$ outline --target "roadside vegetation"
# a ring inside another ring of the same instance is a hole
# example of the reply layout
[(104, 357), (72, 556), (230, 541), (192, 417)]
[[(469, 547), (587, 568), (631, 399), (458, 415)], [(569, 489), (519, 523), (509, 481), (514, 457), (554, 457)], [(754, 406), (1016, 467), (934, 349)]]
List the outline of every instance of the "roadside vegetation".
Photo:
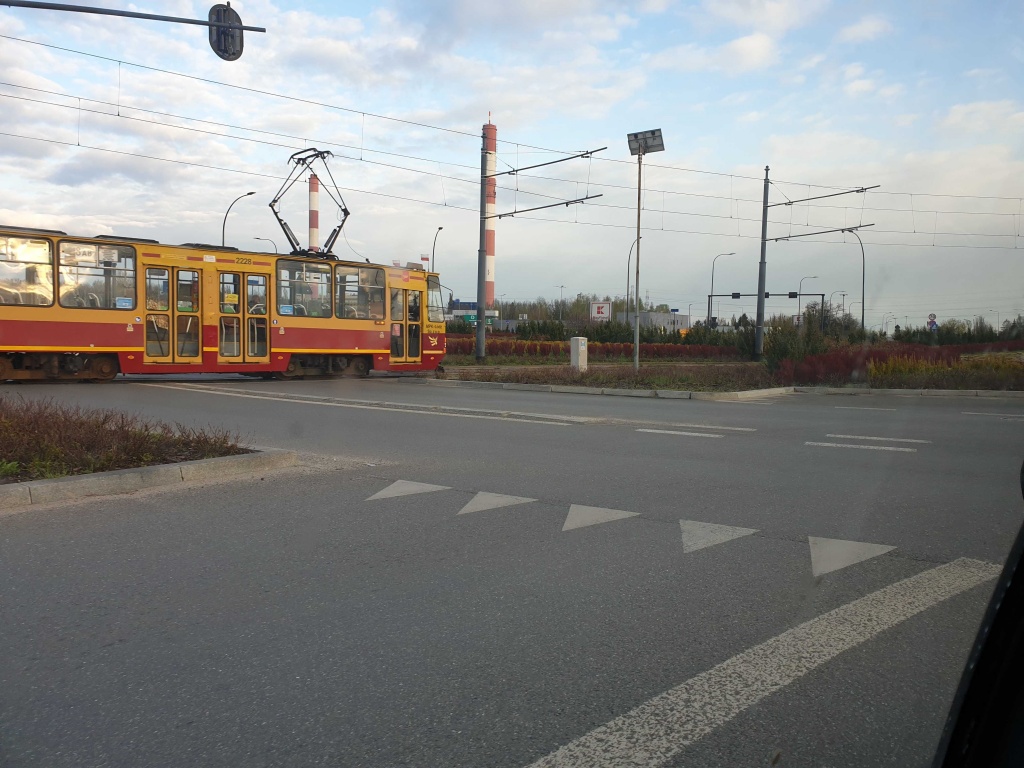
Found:
[(179, 424), (174, 426), (111, 410), (87, 409), (46, 400), (0, 397), (0, 483), (43, 479), (248, 453), (247, 449), (238, 444), (237, 437), (223, 430), (190, 428)]
[[(797, 324), (790, 316), (777, 316), (766, 320), (763, 364), (752, 371), (749, 364), (754, 348), (755, 324), (745, 315), (732, 319), (726, 328), (710, 328), (699, 322), (684, 335), (658, 328), (642, 328), (641, 359), (645, 369), (661, 371), (657, 385), (633, 374), (631, 330), (627, 324), (547, 320), (520, 324), (516, 332), (487, 334), (487, 369), (458, 370), (458, 366), (476, 366), (471, 335), (450, 335), (445, 363), (450, 375), (481, 380), (530, 383), (581, 384), (584, 376), (603, 377), (602, 382), (585, 385), (677, 389), (736, 389), (793, 385), (862, 386), (906, 388), (1024, 390), (1020, 367), (1024, 349), (1024, 316), (1006, 320), (997, 330), (980, 318), (971, 323), (953, 318), (932, 329), (898, 328), (891, 336), (884, 330), (862, 329), (854, 317), (811, 302)], [(565, 339), (575, 335), (588, 337), (588, 362), (594, 366), (586, 375), (568, 371), (569, 346)], [(538, 367), (538, 371), (491, 372), (502, 367)], [(713, 373), (697, 374), (699, 367), (715, 368)], [(729, 360), (738, 365), (723, 366)]]
[(458, 378), (466, 380), (528, 384), (540, 384), (628, 389), (698, 391), (726, 391), (738, 389), (754, 389), (776, 386), (774, 375), (764, 366), (750, 363), (733, 364), (681, 365), (642, 365), (637, 373), (631, 365), (592, 367), (584, 372), (575, 371), (566, 365), (558, 366), (489, 367), (459, 372)]

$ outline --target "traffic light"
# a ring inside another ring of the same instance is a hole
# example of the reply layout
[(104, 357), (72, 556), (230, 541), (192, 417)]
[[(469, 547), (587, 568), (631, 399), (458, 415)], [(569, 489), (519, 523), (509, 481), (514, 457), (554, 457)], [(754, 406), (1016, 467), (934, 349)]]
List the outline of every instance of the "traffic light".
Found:
[(791, 292), (793, 291), (789, 292), (788, 297), (792, 299), (798, 298), (799, 296), (798, 292)]
[(732, 299), (737, 299), (741, 298), (741, 294), (739, 292), (735, 292), (731, 294)]
[(718, 325), (718, 318), (714, 316), (710, 318), (710, 323), (709, 327), (712, 329), (717, 329)]
[(208, 16), (208, 21), (238, 25), (238, 28), (215, 26), (209, 26), (209, 36), (210, 46), (219, 57), (227, 61), (235, 61), (242, 55), (244, 42), (243, 37), (242, 22), (237, 12), (229, 4), (215, 4), (210, 10)]

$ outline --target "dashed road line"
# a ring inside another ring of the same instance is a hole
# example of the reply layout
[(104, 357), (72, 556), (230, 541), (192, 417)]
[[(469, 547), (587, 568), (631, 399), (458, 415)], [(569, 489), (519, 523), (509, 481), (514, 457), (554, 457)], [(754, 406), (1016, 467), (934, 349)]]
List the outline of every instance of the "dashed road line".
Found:
[(961, 412), (962, 415), (996, 416), (997, 417), (1024, 418), (1024, 413), (1018, 413), (1014, 414), (1008, 413), (984, 412)]
[(884, 437), (837, 434), (827, 434), (826, 437), (844, 439), (869, 440), (875, 441), (913, 443), (922, 444), (931, 444), (931, 440)]
[(899, 452), (917, 452), (917, 448), (907, 448), (887, 446), (868, 445), (825, 442), (814, 442), (808, 441), (803, 444), (810, 446), (840, 448), (860, 449), (869, 450)]
[(669, 423), (664, 426), (684, 428), (692, 428), (714, 430), (744, 432), (756, 432), (757, 428), (724, 426), (701, 424), (679, 423)]
[(896, 408), (873, 407), (853, 406), (834, 406), (835, 409), (856, 410), (886, 411), (896, 411)]
[(685, 436), (707, 438), (720, 438), (724, 436), (719, 434), (707, 433), (702, 433), (670, 430), (652, 429), (637, 429), (638, 432)]
[(683, 749), (705, 737), (746, 710), (851, 649), (945, 601), (996, 578), (1001, 568), (995, 564), (969, 559), (962, 559), (932, 568), (853, 601), (780, 634), (741, 653), (663, 693), (534, 762), (529, 768), (659, 768), (671, 762)]

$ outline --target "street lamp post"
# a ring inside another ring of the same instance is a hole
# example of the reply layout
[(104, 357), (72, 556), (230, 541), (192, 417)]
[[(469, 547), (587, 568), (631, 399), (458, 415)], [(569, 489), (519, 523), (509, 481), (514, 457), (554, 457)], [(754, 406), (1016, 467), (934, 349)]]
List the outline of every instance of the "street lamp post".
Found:
[(269, 238), (258, 237), (254, 237), (254, 239), (269, 242), (273, 245), (275, 253), (278, 253), (278, 248), (275, 241)]
[(866, 262), (863, 243), (859, 235), (855, 229), (843, 230), (844, 231), (853, 234), (859, 242), (862, 254), (862, 298), (860, 303), (862, 308), (861, 313), (861, 327), (866, 330), (864, 323), (865, 323), (865, 284)]
[(227, 217), (235, 203), (245, 197), (256, 194), (252, 191), (244, 194), (235, 199), (228, 207), (225, 213), (222, 225), (222, 247), (225, 247), (225, 239), (226, 223)]
[(692, 317), (691, 313), (692, 309), (692, 302), (688, 305), (687, 320), (687, 329), (689, 330), (692, 326)]
[(735, 255), (734, 251), (729, 253), (721, 253), (714, 257), (712, 266), (711, 281), (711, 287), (708, 304), (708, 312), (706, 320), (707, 326), (710, 327), (711, 309), (711, 300), (710, 296), (713, 296), (714, 292), (714, 279), (715, 263), (720, 256), (727, 255)]
[(841, 289), (836, 291), (833, 291), (830, 295), (829, 299), (829, 303), (830, 311), (831, 311), (833, 305), (833, 301), (832, 300), (835, 294), (838, 293), (842, 293)]
[(798, 314), (801, 318), (801, 324), (802, 322), (802, 311), (801, 307), (802, 303), (802, 282), (806, 279), (817, 279), (817, 276), (806, 276), (801, 278), (799, 282), (798, 295)]
[(636, 243), (637, 259), (635, 271), (635, 298), (634, 315), (635, 319), (634, 336), (634, 371), (639, 372), (640, 335), (639, 304), (640, 294), (639, 278), (640, 274), (640, 247), (639, 243), (641, 227), (642, 195), (642, 157), (649, 152), (664, 151), (664, 145), (662, 133), (660, 129), (628, 134), (627, 138), (631, 154), (638, 157), (637, 222), (637, 238)]
[(563, 295), (564, 285), (554, 286), (555, 287), (559, 287), (560, 291), (559, 308), (559, 322), (563, 321), (562, 320), (562, 313)]
[(627, 280), (624, 310), (624, 321), (628, 326), (629, 322), (629, 314), (630, 278), (630, 267), (633, 248), (637, 243), (640, 238), (636, 238), (631, 245), (627, 259)]
[(436, 232), (434, 237), (431, 255), (431, 272), (435, 272), (434, 261), (434, 256), (436, 248), (436, 244), (438, 235), (443, 228), (442, 226), (439, 226)]

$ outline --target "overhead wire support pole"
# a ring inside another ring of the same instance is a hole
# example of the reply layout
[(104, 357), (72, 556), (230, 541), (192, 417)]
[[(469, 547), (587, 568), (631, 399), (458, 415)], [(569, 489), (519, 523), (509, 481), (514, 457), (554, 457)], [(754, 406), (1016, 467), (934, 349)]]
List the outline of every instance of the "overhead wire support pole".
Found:
[(114, 16), (194, 25), (210, 27), (218, 27), (265, 33), (267, 28), (241, 25), (226, 22), (218, 22), (192, 19), (144, 13), (74, 5), (62, 3), (36, 2), (28, 0), (0, 0), (0, 5), (10, 7), (22, 7), (31, 9), (61, 11)]
[(764, 315), (765, 311), (764, 296), (766, 284), (766, 255), (768, 212), (768, 204), (770, 183), (769, 178), (769, 166), (765, 166), (765, 171), (763, 195), (763, 207), (758, 286), (754, 348), (753, 355), (754, 361), (760, 362), (763, 357), (764, 335)]

